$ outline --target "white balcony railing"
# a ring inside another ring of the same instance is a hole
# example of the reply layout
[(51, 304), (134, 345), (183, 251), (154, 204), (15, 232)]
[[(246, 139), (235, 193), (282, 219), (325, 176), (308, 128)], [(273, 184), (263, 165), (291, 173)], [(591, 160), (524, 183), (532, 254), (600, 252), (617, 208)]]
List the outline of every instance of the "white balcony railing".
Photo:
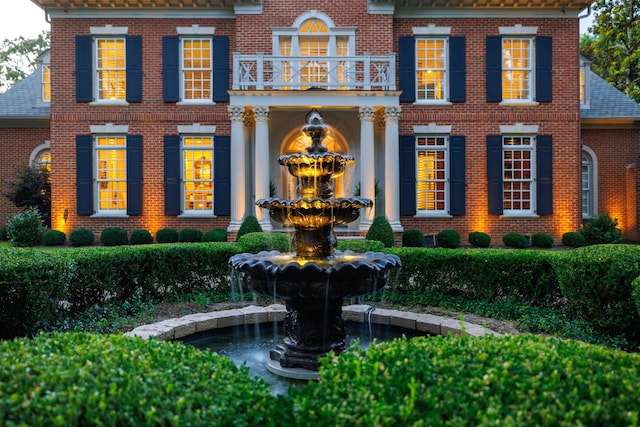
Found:
[(395, 53), (387, 56), (374, 56), (365, 54), (361, 56), (347, 56), (298, 57), (290, 56), (244, 55), (233, 53), (233, 90), (302, 90), (319, 88), (330, 90), (396, 90), (395, 75)]

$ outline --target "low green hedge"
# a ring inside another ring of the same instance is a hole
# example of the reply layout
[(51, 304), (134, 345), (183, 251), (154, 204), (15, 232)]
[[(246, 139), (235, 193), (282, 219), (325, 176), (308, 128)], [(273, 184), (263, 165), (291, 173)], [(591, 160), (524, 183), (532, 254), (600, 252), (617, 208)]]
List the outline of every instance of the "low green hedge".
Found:
[(247, 367), (237, 368), (230, 359), (184, 345), (112, 335), (68, 334), (41, 335), (34, 339), (22, 339), (0, 342), (0, 417), (3, 425), (41, 426), (45, 425), (120, 426), (193, 426), (268, 425), (277, 420), (285, 425), (291, 423), (290, 403), (283, 404), (284, 399), (271, 396), (267, 382), (249, 376)]
[(295, 418), (305, 425), (340, 426), (406, 426), (476, 426), (501, 425), (505, 426), (580, 425), (638, 425), (640, 403), (640, 356), (574, 341), (526, 335), (513, 336), (488, 336), (481, 338), (457, 337), (439, 337), (404, 339), (369, 347), (366, 351), (353, 349), (343, 356), (323, 359), (319, 382), (309, 384), (295, 398)]
[(289, 252), (292, 250), (291, 243), (291, 238), (288, 234), (273, 232), (251, 232), (243, 235), (236, 241), (242, 252), (251, 253), (257, 253), (263, 251), (270, 251)]
[(338, 240), (337, 250), (343, 251), (350, 250), (357, 253), (362, 253), (370, 251), (373, 252), (378, 252), (384, 250), (384, 244), (381, 242), (376, 240), (354, 239), (350, 239), (348, 240)]

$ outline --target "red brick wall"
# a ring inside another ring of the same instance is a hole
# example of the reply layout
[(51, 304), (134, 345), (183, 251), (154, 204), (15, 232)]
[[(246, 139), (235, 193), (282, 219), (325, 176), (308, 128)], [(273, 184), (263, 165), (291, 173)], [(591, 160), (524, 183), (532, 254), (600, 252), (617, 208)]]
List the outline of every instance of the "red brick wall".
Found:
[(4, 195), (4, 193), (8, 188), (5, 183), (5, 179), (14, 179), (16, 168), (22, 164), (28, 164), (30, 155), (34, 149), (49, 139), (49, 129), (41, 128), (30, 129), (20, 128), (0, 128), (0, 218), (0, 228), (5, 226), (8, 215), (17, 213), (22, 210), (14, 207)]

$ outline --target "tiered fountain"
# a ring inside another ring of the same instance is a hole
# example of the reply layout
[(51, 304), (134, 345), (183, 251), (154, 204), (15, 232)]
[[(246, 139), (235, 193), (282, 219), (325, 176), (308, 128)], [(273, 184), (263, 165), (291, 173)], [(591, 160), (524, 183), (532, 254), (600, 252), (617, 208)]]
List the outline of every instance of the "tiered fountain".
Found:
[(362, 254), (336, 251), (337, 242), (333, 226), (354, 222), (359, 217), (360, 209), (372, 206), (372, 200), (361, 198), (335, 198), (331, 180), (344, 174), (345, 167), (355, 162), (352, 156), (330, 152), (322, 145), (327, 129), (320, 114), (314, 109), (307, 116), (303, 131), (313, 143), (306, 148), (307, 152), (281, 156), (278, 161), (297, 179), (297, 200), (261, 199), (255, 204), (268, 210), (273, 219), (295, 229), (292, 243), (295, 253), (263, 252), (257, 254), (241, 254), (233, 256), (229, 262), (244, 285), (257, 294), (284, 300), (286, 308), (284, 341), (271, 350), (267, 368), (276, 374), (297, 378), (306, 378), (298, 372), (305, 369), (311, 373), (307, 378), (312, 378), (319, 365), (318, 358), (331, 351), (338, 353), (345, 351), (345, 325), (342, 315), (342, 305), (345, 298), (359, 297), (383, 288), (387, 283), (390, 271), (401, 266), (398, 256), (372, 252)]

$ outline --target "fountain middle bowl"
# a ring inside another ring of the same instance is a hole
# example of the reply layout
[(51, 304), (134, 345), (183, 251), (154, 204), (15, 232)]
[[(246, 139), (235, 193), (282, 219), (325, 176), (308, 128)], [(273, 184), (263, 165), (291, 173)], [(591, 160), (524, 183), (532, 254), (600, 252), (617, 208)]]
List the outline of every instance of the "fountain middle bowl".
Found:
[(316, 198), (309, 199), (303, 198), (291, 200), (272, 198), (274, 199), (261, 199), (256, 201), (256, 205), (269, 210), (269, 214), (273, 219), (286, 225), (300, 226), (306, 228), (318, 228), (333, 225), (338, 225), (349, 224), (358, 218), (360, 213), (360, 209), (372, 206), (372, 200), (364, 198), (334, 198), (330, 199)]
[(334, 256), (323, 258), (301, 258), (292, 253), (270, 252), (265, 251), (257, 254), (239, 254), (231, 257), (229, 263), (237, 273), (240, 280), (248, 289), (261, 295), (286, 300), (332, 300), (362, 296), (381, 289), (387, 284), (390, 271), (398, 269), (401, 265), (400, 258), (395, 255), (376, 252), (356, 253), (349, 251), (336, 251)]

